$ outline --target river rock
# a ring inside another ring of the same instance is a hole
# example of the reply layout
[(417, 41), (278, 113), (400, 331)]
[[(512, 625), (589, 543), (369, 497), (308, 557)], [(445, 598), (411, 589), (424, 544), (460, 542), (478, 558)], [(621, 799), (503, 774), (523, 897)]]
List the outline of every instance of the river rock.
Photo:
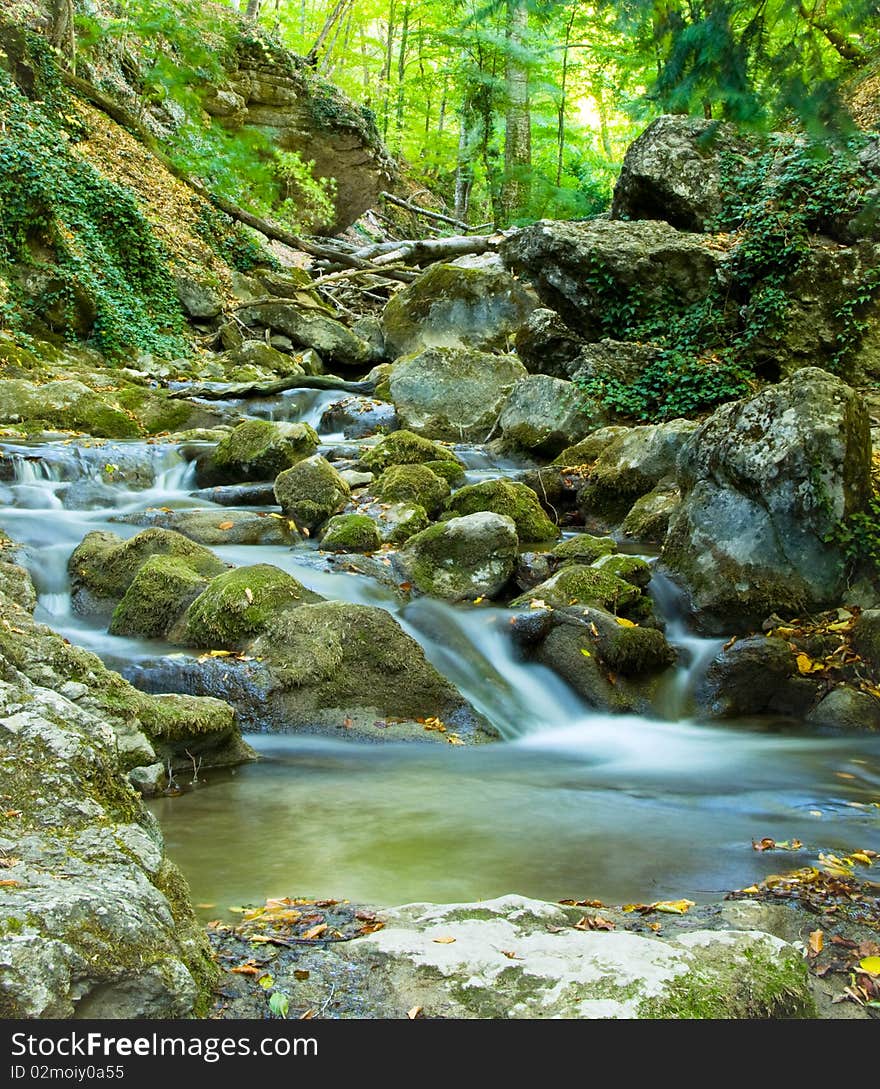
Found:
[(851, 641), (853, 648), (869, 665), (875, 673), (880, 674), (880, 609), (866, 609), (861, 612), (853, 626), (851, 637)]
[(698, 684), (695, 693), (698, 706), (717, 717), (736, 717), (772, 713), (789, 715), (802, 714), (815, 702), (818, 682), (799, 675), (795, 653), (786, 641), (780, 638), (755, 635), (735, 642), (719, 652)]
[(435, 473), (425, 464), (391, 466), (383, 472), (374, 485), (375, 495), (384, 500), (394, 502), (405, 502), (422, 506), (430, 516), (436, 514), (450, 497), (450, 487), (445, 479)]
[(275, 482), (275, 496), (283, 511), (292, 518), (298, 528), (313, 531), (343, 507), (350, 494), (350, 488), (332, 465), (319, 454), (302, 461), (279, 475)]
[(259, 564), (234, 569), (217, 576), (189, 607), (184, 618), (180, 641), (193, 646), (206, 648), (231, 649), (262, 632), (275, 614), (307, 603), (321, 600), (320, 596), (309, 591), (290, 575), (273, 565)]
[(125, 410), (108, 395), (96, 393), (81, 381), (71, 380), (59, 380), (38, 384), (20, 379), (0, 380), (0, 425), (27, 423), (32, 429), (40, 425), (50, 430), (77, 431), (100, 437), (121, 439), (137, 437), (142, 433), (137, 424)]
[(597, 342), (583, 345), (577, 356), (570, 361), (566, 376), (579, 383), (616, 383), (626, 386), (633, 384), (658, 357), (660, 353), (658, 349), (649, 344), (605, 338)]
[(617, 552), (616, 542), (611, 537), (599, 537), (583, 533), (572, 536), (553, 546), (549, 553), (550, 558), (557, 566), (565, 562), (573, 562), (589, 565), (602, 557), (611, 555)]
[(722, 208), (722, 167), (725, 157), (731, 160), (728, 168), (731, 172), (748, 163), (750, 147), (732, 126), (715, 121), (675, 114), (658, 117), (629, 147), (614, 192), (612, 214), (616, 219), (635, 220), (663, 220), (685, 231), (710, 231)]
[(370, 346), (347, 327), (330, 315), (311, 309), (305, 310), (296, 305), (279, 301), (245, 309), (239, 312), (240, 319), (249, 324), (258, 324), (287, 337), (297, 346), (306, 349), (313, 349), (327, 363), (347, 367), (366, 367), (373, 360)]
[(0, 682), (0, 763), (4, 784), (4, 804), (15, 814), (6, 819), (0, 845), (8, 861), (0, 894), (0, 1013), (7, 1018), (183, 1018), (202, 1010), (217, 975), (204, 934), (195, 919), (184, 879), (164, 855), (159, 830), (117, 768), (114, 731), (107, 723), (55, 693), (26, 683), (15, 685)]
[(361, 438), (380, 433), (392, 432), (397, 428), (398, 422), (394, 406), (386, 402), (363, 397), (348, 397), (328, 407), (322, 417), (320, 426), (323, 432), (341, 432), (346, 439)]
[(462, 442), (486, 440), (497, 421), (508, 394), (516, 381), (526, 375), (525, 369), (515, 356), (490, 354), (461, 348), (434, 347), (400, 359), (391, 372), (390, 391), (399, 419), (404, 428), (428, 438)]
[(281, 472), (315, 453), (319, 442), (316, 432), (306, 423), (276, 423), (252, 418), (242, 423), (218, 443), (215, 451), (197, 461), (197, 483), (203, 487), (257, 481), (274, 480)]
[(429, 526), (430, 518), (422, 505), (402, 502), (389, 504), (376, 502), (359, 508), (360, 513), (367, 516), (376, 523), (383, 544), (402, 545), (413, 536)]
[(666, 535), (670, 521), (681, 501), (681, 491), (674, 479), (668, 479), (660, 482), (654, 489), (637, 499), (621, 524), (621, 530), (627, 536), (639, 541), (657, 544), (662, 542)]
[(584, 344), (583, 340), (570, 330), (555, 311), (539, 306), (532, 311), (526, 322), (517, 332), (515, 342), (516, 352), (530, 374), (542, 374), (566, 380), (570, 375), (569, 366), (577, 357)]
[(813, 726), (844, 732), (880, 731), (880, 699), (868, 693), (847, 687), (839, 687), (829, 692), (807, 716), (806, 722)]
[(520, 540), (524, 542), (535, 542), (551, 540), (559, 537), (559, 531), (541, 507), (536, 493), (524, 484), (500, 478), (465, 486), (453, 494), (447, 505), (449, 516), (464, 516), (483, 511), (492, 512), (513, 519)]
[(231, 507), (246, 506), (270, 506), (275, 504), (274, 481), (249, 484), (218, 486), (196, 490), (191, 494), (194, 499), (204, 500), (218, 505)]
[(651, 612), (650, 602), (643, 596), (639, 587), (599, 565), (594, 566), (572, 563), (564, 566), (547, 580), (511, 602), (511, 607), (529, 606), (532, 601), (541, 601), (554, 608), (563, 608), (576, 604), (590, 605), (608, 610), (621, 616), (635, 619), (649, 616)]
[(836, 604), (844, 585), (844, 559), (840, 546), (828, 539), (840, 519), (863, 509), (870, 493), (870, 442), (868, 418), (861, 397), (840, 380), (816, 368), (806, 368), (792, 378), (749, 399), (721, 406), (691, 437), (681, 451), (678, 472), (684, 498), (672, 521), (663, 551), (663, 561), (685, 586), (703, 629), (718, 631), (755, 626), (770, 613), (798, 614)]
[(68, 563), (73, 607), (78, 613), (103, 615), (109, 614), (128, 589), (143, 564), (153, 555), (173, 557), (187, 565), (195, 574), (208, 578), (225, 571), (227, 566), (210, 550), (173, 531), (158, 528), (146, 530), (126, 540), (113, 533), (97, 531), (88, 534), (72, 553)]
[(199, 279), (183, 273), (175, 275), (175, 284), (178, 297), (184, 310), (189, 317), (197, 322), (217, 317), (221, 313), (223, 306), (223, 300), (217, 289), (218, 285), (206, 279)]
[(334, 516), (326, 523), (321, 536), (322, 549), (349, 552), (373, 552), (380, 548), (382, 541), (379, 529), (375, 521), (367, 516), (353, 513)]
[(412, 464), (422, 464), (436, 461), (440, 462), (457, 461), (456, 457), (450, 448), (431, 441), (406, 429), (402, 429), (394, 432), (383, 439), (373, 447), (362, 454), (361, 461), (370, 470), (375, 473), (380, 473), (391, 465)]
[(464, 267), (447, 264), (436, 264), (392, 297), (382, 313), (381, 323), (389, 356), (395, 357), (436, 347), (491, 351), (505, 349), (536, 305), (535, 297), (501, 267)]
[(511, 578), (516, 565), (518, 541), (515, 523), (511, 518), (488, 512), (480, 512), (448, 520), (429, 527), (411, 538), (393, 560), (395, 570), (419, 592), (454, 601), (496, 596)]
[[(428, 663), (418, 643), (405, 633), (388, 611), (374, 607), (337, 602), (323, 602), (276, 614), (263, 635), (252, 643), (249, 652), (261, 659), (269, 679), (264, 702), (273, 722), (288, 728), (307, 729), (331, 725), (344, 733), (346, 720), (368, 720), (370, 737), (379, 738), (385, 717), (420, 718), (433, 717), (472, 733), (484, 724), (455, 688)], [(424, 739), (424, 730), (418, 727), (417, 735)]]
[(500, 421), (503, 442), (506, 447), (525, 450), (551, 457), (581, 440), (605, 422), (604, 415), (599, 405), (588, 399), (570, 382), (536, 373), (516, 382), (502, 410)]
[(299, 538), (287, 520), (276, 514), (260, 513), (243, 510), (221, 510), (201, 508), (192, 510), (148, 510), (113, 517), (110, 521), (134, 525), (171, 529), (199, 543), (207, 545), (279, 545), (295, 543)]
[(610, 444), (628, 432), (629, 428), (618, 425), (614, 425), (598, 429), (580, 442), (563, 450), (554, 460), (553, 464), (565, 468), (591, 465)]
[(594, 342), (612, 334), (621, 336), (619, 311), (625, 310), (627, 324), (636, 324), (662, 308), (668, 322), (677, 312), (706, 297), (714, 284), (721, 255), (710, 247), (702, 237), (678, 231), (667, 223), (653, 221), (627, 222), (598, 219), (582, 222), (542, 221), (511, 233), (500, 246), (506, 265), (532, 283), (546, 306), (556, 311), (575, 332)]
[(190, 604), (207, 585), (207, 580), (196, 572), (182, 559), (166, 555), (152, 555), (142, 564), (113, 613), (108, 630), (113, 635), (158, 638), (165, 635)]

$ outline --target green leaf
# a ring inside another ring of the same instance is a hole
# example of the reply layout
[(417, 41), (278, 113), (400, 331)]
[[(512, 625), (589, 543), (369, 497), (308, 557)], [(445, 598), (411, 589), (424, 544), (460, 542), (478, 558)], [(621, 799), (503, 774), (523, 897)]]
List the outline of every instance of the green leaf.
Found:
[(269, 999), (269, 1008), (273, 1015), (283, 1019), (286, 1018), (289, 1011), (289, 997), (284, 991), (274, 991)]

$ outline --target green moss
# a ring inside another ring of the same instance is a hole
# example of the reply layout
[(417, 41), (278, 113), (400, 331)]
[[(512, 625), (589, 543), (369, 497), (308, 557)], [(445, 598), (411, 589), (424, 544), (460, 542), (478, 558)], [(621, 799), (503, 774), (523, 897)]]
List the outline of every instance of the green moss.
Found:
[(540, 505), (536, 493), (524, 484), (503, 479), (497, 479), (466, 486), (454, 494), (447, 505), (448, 516), (460, 516), (487, 511), (507, 516), (513, 519), (521, 542), (541, 542), (559, 537), (559, 529), (549, 518)]
[(602, 634), (599, 643), (599, 653), (604, 662), (614, 671), (629, 675), (635, 675), (669, 666), (675, 661), (675, 654), (662, 633), (655, 628), (638, 627), (624, 627)]
[(307, 424), (280, 424), (254, 419), (240, 424), (219, 443), (210, 460), (210, 470), (222, 475), (227, 482), (233, 483), (248, 480), (273, 480), (283, 471), (315, 453), (319, 441), (316, 432)]
[(381, 537), (376, 523), (369, 516), (354, 514), (335, 516), (328, 521), (324, 529), (321, 540), (322, 546), (326, 549), (333, 549), (341, 551), (366, 552), (376, 551), (381, 546)]
[(220, 971), (214, 960), (210, 943), (194, 912), (190, 888), (179, 868), (168, 859), (164, 859), (152, 882), (166, 897), (175, 920), (178, 941), (183, 945), (185, 963), (197, 986), (198, 996), (193, 1012), (196, 1017), (206, 1017), (210, 1009), (212, 992), (220, 978)]
[(139, 569), (113, 614), (109, 628), (110, 634), (156, 638), (165, 634), (193, 600), (207, 584), (206, 579), (195, 572), (184, 559), (165, 555), (155, 555), (149, 557)]
[(261, 564), (232, 570), (217, 576), (187, 610), (185, 639), (190, 645), (207, 648), (232, 648), (263, 630), (275, 613), (316, 600), (317, 596), (308, 591), (292, 576), (272, 565)]
[(573, 564), (564, 567), (550, 579), (512, 601), (510, 606), (517, 607), (527, 605), (534, 599), (544, 600), (552, 607), (561, 608), (574, 604), (591, 605), (624, 615), (641, 606), (642, 594), (638, 588), (601, 568)]
[(451, 487), (455, 487), (461, 484), (465, 478), (465, 470), (462, 464), (457, 461), (447, 459), (445, 460), (424, 462), (424, 465), (433, 472), (447, 481)]
[(124, 409), (131, 413), (146, 434), (153, 435), (176, 432), (185, 429), (193, 413), (193, 406), (185, 400), (171, 399), (165, 392), (132, 385), (115, 392), (115, 398)]
[(430, 519), (425, 509), (417, 504), (394, 504), (385, 512), (387, 529), (383, 533), (384, 539), (390, 544), (401, 545), (408, 541), (411, 537), (425, 529), (430, 524)]
[(315, 455), (280, 473), (275, 482), (275, 496), (280, 506), (294, 521), (298, 527), (313, 531), (341, 508), (350, 496), (350, 490), (348, 485), (333, 466), (323, 457)]
[(617, 546), (613, 539), (608, 537), (599, 537), (586, 534), (579, 534), (556, 544), (549, 554), (557, 561), (573, 561), (591, 565), (598, 558), (617, 552)]
[(4, 935), (16, 935), (21, 933), (24, 929), (24, 922), (18, 917), (14, 916), (10, 916), (0, 921), (0, 934)]
[(374, 485), (375, 494), (384, 500), (415, 503), (421, 505), (430, 515), (437, 512), (450, 495), (449, 485), (443, 477), (439, 476), (426, 466), (419, 464), (391, 466), (383, 472)]
[(372, 471), (378, 473), (393, 465), (423, 464), (427, 462), (457, 460), (451, 450), (406, 430), (398, 430), (385, 437), (375, 446), (364, 454), (361, 460)]
[(152, 738), (173, 744), (184, 739), (201, 736), (228, 734), (235, 726), (235, 716), (232, 708), (223, 701), (209, 697), (198, 697), (181, 694), (162, 694), (149, 696), (139, 704), (139, 717), (144, 727)]
[(647, 588), (652, 576), (652, 570), (650, 565), (639, 557), (627, 555), (613, 555), (603, 560), (599, 565), (604, 572), (610, 573), (642, 589)]

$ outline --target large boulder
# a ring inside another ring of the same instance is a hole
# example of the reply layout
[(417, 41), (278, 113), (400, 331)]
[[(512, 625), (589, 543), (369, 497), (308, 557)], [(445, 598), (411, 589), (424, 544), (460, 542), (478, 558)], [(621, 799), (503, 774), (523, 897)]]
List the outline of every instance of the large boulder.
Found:
[(226, 570), (226, 565), (210, 550), (174, 531), (156, 528), (146, 530), (126, 540), (112, 533), (101, 531), (90, 532), (72, 553), (68, 563), (74, 611), (86, 614), (109, 615), (129, 588), (141, 568), (151, 556), (163, 556), (178, 559), (197, 575), (209, 578)]
[(709, 246), (704, 238), (681, 232), (666, 223), (653, 221), (625, 222), (599, 219), (585, 222), (542, 221), (510, 234), (500, 246), (506, 265), (532, 282), (545, 305), (556, 311), (574, 331), (593, 341), (612, 335), (620, 337), (628, 325), (636, 325), (662, 310), (667, 322), (679, 311), (707, 296), (715, 282), (721, 254)]
[(684, 585), (701, 625), (708, 631), (753, 626), (771, 613), (801, 613), (836, 603), (844, 588), (845, 568), (843, 551), (830, 537), (841, 520), (865, 508), (870, 492), (871, 456), (869, 422), (862, 398), (843, 382), (820, 369), (809, 368), (751, 398), (722, 406), (690, 437), (680, 453), (678, 471), (684, 499), (673, 518), (663, 551), (664, 563)]
[(207, 585), (207, 580), (192, 569), (184, 559), (166, 555), (153, 555), (141, 566), (113, 613), (108, 631), (113, 635), (155, 638), (165, 635), (185, 610)]
[[(387, 611), (374, 607), (337, 602), (313, 603), (275, 616), (262, 636), (251, 644), (251, 653), (261, 659), (268, 679), (264, 705), (272, 720), (289, 728), (314, 728), (322, 724), (345, 730), (344, 722), (356, 733), (364, 721), (370, 737), (381, 736), (386, 717), (416, 718), (437, 717), (458, 727), (474, 729), (479, 724), (476, 714), (452, 685), (427, 661), (422, 650)], [(418, 726), (416, 734), (424, 739), (425, 731)]]
[(516, 528), (512, 518), (488, 512), (479, 512), (433, 525), (412, 537), (393, 559), (395, 570), (419, 592), (454, 601), (496, 596), (509, 581), (515, 569), (518, 544)]
[(383, 472), (374, 485), (374, 492), (381, 499), (392, 502), (403, 502), (420, 505), (431, 515), (435, 515), (450, 497), (450, 487), (446, 480), (434, 472), (424, 464), (391, 466)]
[(84, 432), (93, 436), (122, 439), (136, 437), (143, 433), (134, 419), (107, 394), (96, 392), (79, 380), (58, 380), (39, 384), (21, 379), (0, 380), (0, 424), (4, 425), (25, 423), (34, 429), (41, 426), (49, 430)]
[(681, 115), (665, 115), (656, 119), (628, 148), (614, 193), (612, 215), (619, 220), (663, 220), (684, 231), (709, 231), (722, 209), (722, 169), (725, 158), (729, 159), (728, 169), (735, 173), (737, 160), (741, 163), (748, 161), (750, 147), (732, 126), (709, 120)]
[(369, 344), (331, 315), (315, 309), (306, 310), (295, 304), (279, 301), (241, 310), (239, 315), (242, 321), (263, 326), (287, 337), (297, 346), (315, 351), (325, 362), (352, 367), (364, 367), (372, 360), (373, 352)]
[(302, 461), (279, 475), (275, 482), (275, 496), (283, 511), (291, 517), (298, 528), (314, 531), (329, 518), (340, 511), (350, 495), (350, 489), (337, 470), (322, 456), (316, 455)]
[[(244, 510), (219, 510), (215, 508), (200, 508), (191, 510), (155, 509), (114, 516), (111, 522), (173, 530), (199, 543), (211, 546), (222, 545), (289, 545), (298, 541), (298, 535), (286, 519), (276, 513), (259, 512)], [(270, 484), (266, 503), (271, 504), (275, 498)]]
[(584, 344), (576, 356), (571, 359), (566, 369), (566, 376), (579, 383), (617, 383), (631, 386), (660, 355), (659, 349), (651, 344), (606, 338), (596, 342)]
[(465, 486), (453, 494), (447, 505), (448, 514), (458, 517), (486, 511), (505, 516), (513, 520), (520, 540), (524, 542), (538, 542), (551, 540), (559, 537), (559, 530), (543, 510), (534, 491), (525, 484), (500, 478)]
[(562, 320), (554, 311), (543, 307), (538, 307), (532, 311), (526, 322), (517, 332), (515, 344), (517, 354), (530, 374), (542, 374), (564, 379), (569, 377), (571, 364), (577, 357), (584, 343)]
[(429, 347), (443, 347), (485, 350), (504, 350), (536, 306), (535, 297), (505, 270), (493, 267), (466, 267), (438, 264), (431, 267), (413, 283), (397, 293), (386, 306), (381, 321), (387, 350), (391, 357), (417, 352)]
[(486, 440), (495, 425), (508, 394), (516, 381), (527, 374), (522, 364), (514, 355), (495, 355), (459, 348), (442, 348), (436, 347), (400, 359), (393, 368), (390, 381), (390, 393), (403, 428), (429, 438), (462, 442)]
[(228, 571), (214, 578), (207, 587), (192, 603), (186, 613), (181, 641), (196, 647), (229, 649), (238, 646), (263, 631), (277, 613), (321, 600), (319, 596), (306, 589), (290, 575), (273, 565), (259, 564)]
[(621, 525), (622, 533), (638, 541), (660, 544), (664, 540), (670, 521), (681, 501), (681, 490), (672, 478), (660, 482), (654, 489), (637, 499), (628, 512)]
[(326, 524), (321, 535), (321, 545), (323, 549), (348, 552), (373, 552), (380, 548), (382, 540), (379, 528), (375, 520), (365, 515), (354, 513), (333, 516)]
[(511, 607), (529, 606), (535, 600), (555, 608), (564, 608), (578, 603), (603, 609), (627, 618), (638, 618), (651, 614), (650, 604), (643, 595), (641, 588), (630, 581), (621, 577), (605, 565), (587, 565), (580, 563), (569, 563), (563, 565), (554, 575), (511, 602)]
[(799, 673), (796, 656), (790, 645), (782, 638), (757, 635), (726, 645), (712, 661), (697, 686), (695, 696), (700, 708), (716, 717), (736, 717), (770, 713), (802, 715), (814, 702), (817, 690), (817, 682)]
[(393, 465), (424, 464), (434, 462), (457, 462), (455, 455), (448, 447), (444, 447), (410, 431), (403, 429), (391, 433), (374, 446), (366, 450), (361, 457), (361, 462), (372, 472), (379, 473)]
[(575, 444), (600, 427), (605, 421), (601, 408), (596, 402), (590, 401), (570, 382), (537, 373), (516, 382), (501, 413), (500, 424), (504, 446), (521, 449), (552, 457), (562, 450)]
[(277, 423), (256, 419), (241, 423), (219, 442), (213, 452), (199, 460), (197, 466), (197, 481), (201, 488), (254, 481), (272, 481), (284, 470), (316, 452), (319, 438), (311, 425), (300, 423)]

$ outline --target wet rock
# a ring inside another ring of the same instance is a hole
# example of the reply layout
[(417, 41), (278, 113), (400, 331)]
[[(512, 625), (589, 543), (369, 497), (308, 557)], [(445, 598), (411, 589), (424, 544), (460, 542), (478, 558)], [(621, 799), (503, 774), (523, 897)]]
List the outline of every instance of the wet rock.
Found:
[(391, 465), (410, 464), (421, 464), (437, 461), (458, 461), (450, 448), (431, 441), (404, 429), (396, 431), (384, 438), (371, 449), (363, 453), (361, 461), (371, 472), (380, 473)]
[(641, 618), (650, 615), (650, 603), (643, 597), (640, 588), (599, 566), (590, 566), (575, 563), (564, 566), (547, 580), (511, 602), (511, 607), (529, 606), (532, 600), (542, 601), (551, 607), (562, 608), (576, 604), (589, 605), (609, 610), (624, 617)]
[(119, 439), (138, 437), (141, 433), (139, 426), (120, 405), (107, 395), (96, 393), (82, 382), (73, 380), (59, 380), (38, 384), (23, 380), (12, 379), (0, 381), (0, 424), (13, 424), (26, 423), (31, 429), (40, 425), (50, 430), (55, 429), (82, 432), (96, 436)]
[(609, 573), (642, 589), (646, 589), (652, 578), (652, 569), (651, 565), (638, 556), (615, 554), (602, 557), (593, 564), (604, 572)]
[(851, 641), (853, 648), (871, 667), (876, 673), (880, 673), (880, 609), (864, 609), (858, 617), (852, 629)]
[(629, 322), (637, 325), (662, 307), (669, 321), (678, 311), (706, 297), (713, 285), (721, 255), (698, 236), (681, 232), (666, 223), (653, 221), (625, 222), (598, 219), (574, 223), (543, 221), (511, 233), (500, 246), (506, 265), (532, 283), (545, 306), (558, 312), (567, 325), (588, 340), (599, 340), (612, 331), (610, 315), (626, 302)]
[(340, 511), (351, 494), (349, 487), (332, 465), (319, 454), (302, 461), (279, 475), (275, 482), (275, 496), (283, 511), (293, 519), (297, 527), (313, 531), (329, 518)]
[(867, 414), (860, 396), (838, 379), (813, 367), (749, 399), (722, 406), (690, 437), (679, 458), (678, 474), (684, 498), (672, 520), (662, 555), (665, 563), (685, 585), (701, 625), (708, 631), (755, 626), (771, 613), (799, 614), (836, 603), (843, 589), (844, 565), (841, 547), (828, 539), (838, 521), (864, 508), (870, 493), (870, 440)]
[(275, 506), (274, 482), (263, 482), (250, 484), (218, 486), (196, 490), (192, 494), (193, 498), (203, 500), (223, 506), (235, 507), (244, 506)]
[(576, 534), (555, 545), (549, 554), (557, 566), (564, 562), (575, 562), (589, 565), (601, 557), (611, 555), (617, 551), (617, 545), (611, 537), (599, 537), (588, 534)]
[(320, 428), (324, 432), (341, 432), (346, 439), (361, 438), (374, 434), (392, 432), (397, 428), (398, 423), (394, 407), (386, 402), (360, 397), (349, 397), (329, 406), (322, 416)]
[(174, 278), (179, 300), (185, 312), (191, 319), (200, 320), (215, 318), (222, 312), (223, 300), (217, 289), (217, 285), (204, 280), (200, 280), (184, 274), (179, 274)]
[(375, 495), (384, 500), (394, 502), (405, 502), (422, 506), (430, 516), (436, 514), (450, 497), (450, 487), (444, 478), (436, 474), (424, 464), (391, 466), (383, 472), (374, 485)]
[(531, 552), (524, 552), (519, 555), (514, 575), (515, 584), (523, 591), (527, 591), (549, 578), (552, 573), (549, 559), (547, 553)]
[(426, 660), (419, 644), (406, 634), (390, 614), (381, 608), (326, 601), (276, 615), (263, 635), (251, 645), (251, 653), (263, 659), (271, 681), (264, 700), (274, 721), (289, 728), (335, 727), (344, 733), (347, 715), (368, 709), (374, 718), (397, 716), (408, 718), (436, 716), (454, 727), (474, 731), (481, 721), (458, 692)]
[(321, 543), (323, 549), (350, 552), (372, 552), (378, 550), (382, 542), (379, 529), (375, 521), (368, 516), (357, 514), (343, 514), (334, 516), (326, 524), (322, 532)]
[(411, 538), (393, 560), (395, 570), (419, 592), (454, 601), (496, 596), (511, 578), (516, 565), (518, 542), (515, 524), (511, 518), (488, 512), (480, 512), (448, 520), (429, 527)]
[(504, 446), (531, 451), (550, 457), (578, 442), (605, 422), (604, 414), (598, 404), (587, 400), (572, 383), (537, 373), (516, 382), (501, 412), (500, 425)]
[(331, 364), (350, 367), (365, 367), (372, 361), (372, 352), (369, 345), (329, 313), (323, 314), (312, 309), (304, 310), (295, 305), (279, 301), (242, 310), (239, 315), (242, 321), (248, 324), (258, 324), (288, 337), (296, 346), (316, 351), (323, 360)]
[(242, 423), (220, 441), (212, 453), (198, 460), (197, 481), (201, 487), (257, 481), (274, 480), (281, 472), (315, 453), (319, 441), (316, 432), (306, 423), (274, 423), (253, 418)]
[(447, 264), (437, 264), (432, 266), (416, 280), (393, 296), (383, 311), (381, 322), (389, 355), (396, 357), (434, 347), (475, 349), (488, 351), (505, 349), (536, 305), (535, 297), (501, 267), (465, 267)]
[(803, 714), (814, 703), (818, 683), (799, 675), (795, 654), (787, 642), (779, 638), (756, 635), (736, 642), (722, 650), (712, 662), (696, 689), (695, 697), (699, 705), (717, 717), (736, 717), (770, 713), (785, 714)]
[(571, 467), (588, 465), (594, 462), (611, 443), (627, 433), (630, 429), (626, 427), (616, 425), (598, 429), (578, 443), (563, 450), (554, 460), (553, 464), (562, 467)]
[(524, 542), (533, 542), (551, 540), (559, 537), (559, 531), (541, 507), (536, 494), (524, 484), (503, 479), (497, 479), (466, 486), (454, 493), (446, 507), (451, 516), (470, 515), (484, 510), (511, 518), (514, 522), (519, 539)]
[(428, 526), (431, 520), (423, 507), (417, 504), (402, 503), (381, 503), (371, 504), (360, 509), (362, 513), (374, 520), (379, 530), (382, 542), (395, 545), (401, 545)]
[(847, 732), (872, 731), (880, 731), (880, 699), (868, 693), (847, 687), (840, 687), (830, 691), (807, 716), (806, 722), (814, 726)]
[(658, 117), (628, 148), (614, 194), (612, 214), (617, 219), (635, 220), (648, 219), (664, 220), (685, 231), (709, 231), (722, 210), (722, 167), (725, 157), (746, 165), (755, 151), (732, 126), (709, 120), (675, 114)]
[(398, 360), (391, 372), (390, 393), (403, 428), (428, 438), (455, 441), (484, 441), (495, 426), (507, 396), (516, 381), (527, 374), (517, 357), (510, 355), (492, 355), (460, 348), (430, 348)]
[(640, 497), (633, 505), (623, 521), (621, 528), (624, 534), (637, 540), (652, 543), (661, 543), (665, 538), (670, 521), (681, 501), (681, 490), (674, 480), (662, 481), (651, 491)]
[(422, 463), (435, 474), (443, 478), (452, 487), (457, 487), (463, 483), (465, 479), (465, 470), (462, 464), (457, 460), (452, 460), (447, 457), (443, 460), (429, 461)]
[[(306, 373), (298, 359), (283, 353), (263, 340), (245, 340), (241, 345), (227, 353), (226, 360), (230, 368), (243, 368), (250, 367), (257, 368), (260, 373), (257, 377), (259, 381), (265, 371), (283, 377), (291, 377)], [(233, 380), (247, 380), (242, 377), (235, 376)]]
[(0, 562), (0, 595), (13, 602), (27, 612), (32, 613), (37, 603), (37, 592), (29, 573), (25, 568), (10, 562)]
[(182, 559), (166, 555), (152, 555), (142, 564), (113, 613), (108, 630), (114, 635), (156, 638), (165, 635), (190, 604), (207, 585), (207, 580), (196, 572)]
[(113, 522), (173, 530), (199, 543), (211, 546), (222, 545), (278, 545), (295, 543), (300, 538), (288, 521), (277, 514), (259, 513), (242, 510), (221, 510), (200, 508), (193, 510), (150, 510), (112, 517)]
[(577, 357), (583, 345), (583, 340), (570, 330), (553, 310), (540, 307), (532, 311), (526, 322), (516, 333), (516, 352), (530, 374), (542, 374), (566, 380), (570, 375), (570, 365)]
[(226, 570), (226, 565), (210, 550), (173, 531), (161, 529), (149, 529), (126, 540), (112, 533), (100, 531), (89, 533), (73, 552), (68, 563), (73, 609), (83, 613), (109, 614), (128, 589), (143, 564), (153, 555), (177, 558), (198, 575), (209, 578)]
[(374, 479), (374, 474), (370, 472), (362, 472), (355, 469), (340, 469), (339, 472), (341, 477), (349, 486), (352, 491), (363, 488), (367, 485), (371, 484)]
[(184, 618), (180, 641), (196, 647), (223, 649), (232, 649), (261, 632), (278, 612), (300, 607), (305, 603), (321, 600), (319, 596), (304, 588), (296, 579), (273, 565), (258, 564), (234, 569), (217, 576), (189, 607)]
[(184, 878), (164, 857), (161, 834), (118, 768), (113, 729), (104, 721), (53, 692), (24, 682), (16, 686), (0, 682), (0, 760), (6, 804), (16, 814), (6, 821), (0, 847), (14, 863), (5, 870), (0, 896), (0, 1013), (7, 1018), (70, 1018), (74, 1017), (179, 1018), (203, 1012), (216, 972), (204, 934), (195, 919)]

